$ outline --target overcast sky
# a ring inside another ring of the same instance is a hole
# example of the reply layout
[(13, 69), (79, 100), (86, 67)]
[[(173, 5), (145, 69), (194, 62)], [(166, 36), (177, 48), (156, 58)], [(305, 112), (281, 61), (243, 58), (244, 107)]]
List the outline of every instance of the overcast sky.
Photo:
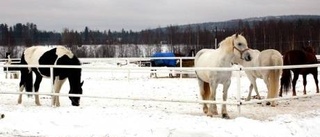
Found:
[(76, 30), (83, 30), (86, 25), (92, 30), (107, 30), (118, 31), (122, 29), (137, 31), (150, 28), (165, 27), (169, 25), (180, 25), (196, 23), (223, 21), (234, 19), (239, 19), (251, 17), (255, 17), (300, 14), (301, 15), (320, 15), (320, 0), (0, 0), (0, 23), (5, 23), (11, 26), (17, 23), (25, 23), (30, 22), (36, 24), (39, 30), (57, 31), (61, 31), (65, 28)]

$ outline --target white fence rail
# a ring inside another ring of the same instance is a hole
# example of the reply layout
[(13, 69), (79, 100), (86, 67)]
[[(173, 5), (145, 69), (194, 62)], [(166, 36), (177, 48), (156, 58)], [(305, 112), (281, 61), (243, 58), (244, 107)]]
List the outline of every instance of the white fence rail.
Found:
[[(169, 67), (171, 68), (162, 67), (111, 67), (103, 65), (93, 65), (95, 66), (89, 65), (76, 66), (64, 65), (16, 65), (0, 64), (0, 67), (43, 67), (50, 68), (51, 74), (52, 76), (53, 72), (53, 68), (76, 68), (101, 70), (112, 70), (117, 69), (117, 71), (124, 71), (128, 72), (128, 75), (135, 72), (144, 73), (150, 73), (151, 69), (164, 70), (168, 70), (185, 71), (185, 70), (192, 71), (199, 70), (222, 71), (236, 71), (240, 74), (243, 71), (247, 70), (270, 69), (282, 69), (297, 68), (301, 68), (320, 67), (320, 64), (295, 65), (280, 66), (260, 67), (240, 67), (242, 66), (234, 67), (176, 67)], [(255, 103), (259, 103), (268, 101), (287, 100), (298, 98), (301, 98), (313, 96), (319, 96), (320, 94), (316, 94), (302, 95), (291, 97), (285, 97), (270, 99), (255, 100), (247, 101), (241, 101), (241, 93), (240, 89), (241, 85), (240, 79), (241, 75), (237, 75), (237, 83), (238, 91), (236, 100), (222, 101), (216, 101), (194, 100), (176, 100), (162, 99), (140, 98), (113, 97), (103, 96), (84, 95), (74, 94), (66, 94), (58, 93), (60, 94), (54, 93), (40, 93), (18, 92), (0, 92), (0, 94), (28, 94), (49, 95), (66, 96), (89, 97), (93, 98), (116, 99), (128, 100), (145, 101), (150, 101), (169, 102), (192, 103), (206, 103), (211, 104), (209, 103), (220, 104), (237, 105), (240, 113), (240, 106)], [(112, 58), (108, 58), (106, 59), (99, 59), (99, 61), (105, 61), (124, 60), (129, 62), (134, 60), (135, 61), (141, 61), (141, 58), (116, 58), (118, 59)], [(90, 62), (97, 61), (97, 59), (82, 59), (82, 61), (86, 61)], [(181, 57), (177, 59), (183, 60), (181, 59), (193, 59), (189, 58)], [(169, 57), (165, 59), (172, 59), (172, 57)], [(53, 90), (53, 84), (51, 88)]]

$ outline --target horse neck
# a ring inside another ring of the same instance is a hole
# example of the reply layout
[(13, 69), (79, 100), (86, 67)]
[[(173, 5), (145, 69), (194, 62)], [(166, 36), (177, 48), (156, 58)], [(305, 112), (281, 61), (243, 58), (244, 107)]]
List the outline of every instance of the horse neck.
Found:
[(218, 53), (217, 52), (219, 60), (225, 63), (238, 63), (239, 60), (236, 58), (235, 57), (234, 53), (229, 51), (227, 51), (223, 48), (220, 48), (216, 49)]
[(307, 59), (307, 64), (319, 63), (318, 62), (316, 55), (314, 53), (306, 52), (305, 51), (306, 61)]
[(219, 48), (218, 46), (217, 50), (221, 50), (221, 52), (226, 52), (227, 53), (232, 52), (233, 54), (233, 41), (232, 37), (228, 37), (223, 40), (223, 41), (219, 43)]
[(218, 51), (219, 55), (221, 55), (220, 57), (224, 58), (223, 59), (223, 60), (232, 62), (237, 61), (239, 61), (235, 59), (235, 57), (233, 47), (232, 39), (233, 38), (229, 37), (227, 38), (223, 41), (218, 44), (220, 45), (219, 48), (215, 49)]
[(74, 72), (71, 72), (68, 76), (68, 78), (71, 90), (72, 89), (78, 88), (80, 87), (81, 75), (81, 70), (71, 70)]

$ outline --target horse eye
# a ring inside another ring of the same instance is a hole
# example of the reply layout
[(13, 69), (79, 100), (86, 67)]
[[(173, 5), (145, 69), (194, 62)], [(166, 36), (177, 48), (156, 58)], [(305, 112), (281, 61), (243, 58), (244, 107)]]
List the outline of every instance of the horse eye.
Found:
[(242, 46), (242, 43), (238, 43), (238, 46)]

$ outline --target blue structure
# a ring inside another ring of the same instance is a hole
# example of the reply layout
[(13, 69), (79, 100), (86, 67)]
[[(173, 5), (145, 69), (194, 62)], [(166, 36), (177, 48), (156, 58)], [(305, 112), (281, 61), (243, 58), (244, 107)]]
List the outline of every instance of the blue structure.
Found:
[[(163, 66), (172, 67), (176, 67), (176, 59), (153, 59), (151, 60), (152, 66)], [(151, 56), (154, 57), (175, 57), (174, 53), (170, 52), (163, 53), (159, 52), (157, 52)]]

